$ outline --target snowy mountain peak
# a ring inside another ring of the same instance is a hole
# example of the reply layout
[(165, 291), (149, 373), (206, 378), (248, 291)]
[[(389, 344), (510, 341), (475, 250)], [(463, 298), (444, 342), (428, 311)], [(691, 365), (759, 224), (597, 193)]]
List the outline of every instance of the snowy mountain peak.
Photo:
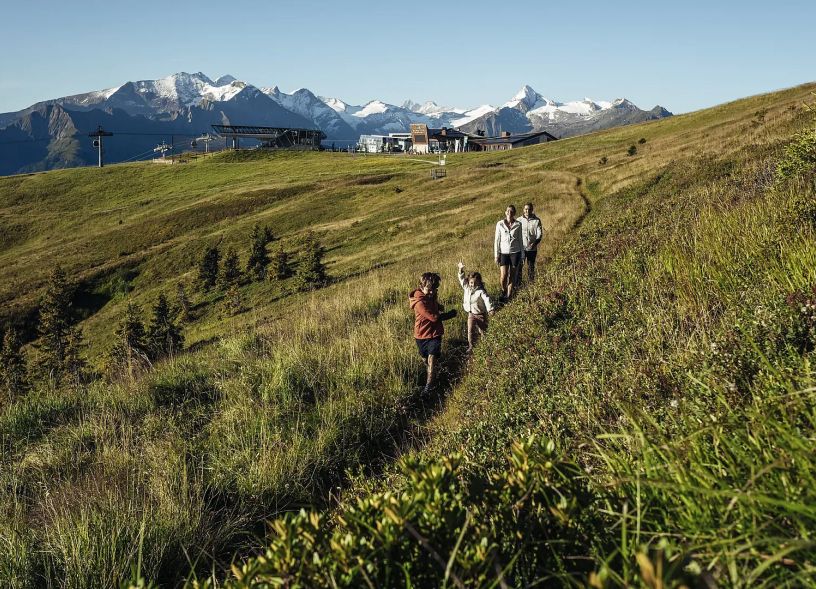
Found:
[(348, 107), (347, 103), (339, 99), (330, 97), (319, 97), (323, 102), (338, 113), (347, 111)]
[(359, 117), (364, 117), (368, 116), (372, 114), (381, 114), (387, 112), (389, 109), (389, 105), (379, 100), (375, 100), (367, 103), (361, 110), (354, 114)]
[(226, 74), (228, 75), (223, 75), (216, 79), (212, 85), (217, 86), (221, 86), (229, 84), (238, 80), (233, 75)]
[(506, 108), (510, 108), (519, 110), (525, 112), (548, 105), (553, 105), (557, 104), (544, 97), (537, 92), (529, 85), (524, 85), (516, 94), (512, 99), (503, 105)]
[(531, 86), (525, 84), (515, 95), (512, 100), (526, 100), (531, 98), (535, 98), (538, 94)]

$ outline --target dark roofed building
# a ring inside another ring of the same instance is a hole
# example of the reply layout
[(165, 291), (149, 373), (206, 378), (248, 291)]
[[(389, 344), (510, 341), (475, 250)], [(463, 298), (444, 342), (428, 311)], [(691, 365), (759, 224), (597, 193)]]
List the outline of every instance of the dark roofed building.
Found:
[(247, 125), (212, 125), (213, 130), (220, 136), (232, 141), (232, 149), (238, 149), (240, 139), (248, 139), (260, 142), (261, 147), (272, 148), (295, 149), (316, 150), (320, 148), (321, 142), (327, 135), (318, 129), (284, 128)]
[(551, 134), (545, 131), (534, 132), (512, 135), (508, 132), (504, 132), (500, 136), (494, 137), (471, 137), (470, 142), (480, 145), (483, 151), (498, 151), (538, 144), (556, 140), (558, 139)]

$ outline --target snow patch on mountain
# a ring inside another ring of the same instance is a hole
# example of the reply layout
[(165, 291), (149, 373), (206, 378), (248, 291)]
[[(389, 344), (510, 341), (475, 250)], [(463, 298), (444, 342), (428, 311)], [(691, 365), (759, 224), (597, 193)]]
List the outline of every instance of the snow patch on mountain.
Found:
[(487, 104), (465, 112), (462, 117), (451, 121), (451, 125), (455, 127), (463, 125), (497, 110), (496, 108), (491, 105)]

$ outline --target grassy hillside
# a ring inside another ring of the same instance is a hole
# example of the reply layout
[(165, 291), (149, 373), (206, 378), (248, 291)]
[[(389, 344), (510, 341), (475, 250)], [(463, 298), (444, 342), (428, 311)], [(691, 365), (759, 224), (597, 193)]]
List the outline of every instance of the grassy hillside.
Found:
[[(656, 130), (672, 123), (679, 142), (665, 142), (646, 172), (632, 176), (625, 165), (598, 168), (602, 136), (584, 138), (581, 158), (557, 160), (559, 167), (582, 178), (593, 205), (590, 213), (560, 245), (539, 280), (498, 316), (442, 411), (429, 422), (420, 441), (380, 485), (362, 484), (327, 520), (325, 515), (292, 515), (276, 522), (267, 553), (238, 568), (229, 586), (254, 586), (269, 579), (306, 580), (305, 585), (452, 586), (544, 585), (677, 587), (684, 586), (812, 586), (815, 582), (813, 454), (816, 425), (813, 370), (816, 232), (816, 132), (811, 131), (787, 147), (794, 132), (813, 128), (813, 117), (790, 104), (807, 96), (801, 90), (754, 98), (672, 121), (647, 127)], [(685, 144), (695, 123), (706, 143)]]
[[(195, 320), (184, 327), (188, 343), (211, 342), (133, 379), (101, 380), (81, 389), (37, 389), (5, 406), (0, 415), (0, 537), (9, 548), (0, 559), (0, 577), (17, 585), (108, 586), (127, 574), (140, 551), (145, 575), (171, 584), (191, 558), (206, 572), (213, 557), (221, 565), (263, 531), (262, 520), (303, 505), (329, 507), (348, 481), (367, 505), (347, 517), (354, 497), (342, 500), (334, 524), (289, 518), (273, 530), (270, 562), (281, 570), (283, 551), (314, 564), (308, 586), (323, 586), (331, 578), (355, 587), (369, 574), (382, 585), (440, 585), (443, 577), (476, 587), (501, 577), (512, 585), (544, 578), (621, 582), (647, 578), (638, 551), (663, 566), (650, 550), (682, 555), (724, 585), (748, 579), (802, 579), (811, 570), (808, 460), (812, 406), (810, 388), (809, 351), (789, 304), (815, 283), (807, 186), (773, 182), (783, 144), (813, 120), (801, 106), (813, 87), (802, 87), (684, 116), (503, 154), (467, 154), (449, 162), (449, 178), (432, 182), (425, 164), (409, 160), (305, 154), (207, 160), (170, 168), (140, 165), (59, 172), (0, 181), (3, 229), (1, 298), (12, 319), (31, 314), (50, 266), (59, 260), (83, 285), (90, 360), (98, 363), (128, 299), (146, 306), (181, 279), (191, 287), (195, 264), (207, 243), (234, 244), (246, 260), (249, 230), (256, 223), (267, 224), (292, 251), (307, 228), (317, 231), (327, 248), (332, 285), (313, 294), (297, 294), (288, 281), (245, 284), (241, 289), (249, 312), (226, 318), (218, 294), (197, 295)], [(453, 393), (436, 405), (415, 398), (423, 367), (415, 357), (404, 296), (423, 269), (442, 270), (444, 301), (457, 305), (453, 263), (461, 257), (496, 284), (490, 260), (491, 227), (506, 203), (536, 201), (553, 255), (539, 281), (499, 314), (474, 359), (458, 362), (463, 320), (449, 325), (447, 374)], [(322, 540), (323, 565), (310, 557), (314, 546), (285, 544), (287, 530), (311, 524), (326, 542), (354, 521), (370, 540), (371, 553), (346, 552), (345, 562)], [(397, 498), (428, 497), (439, 500), (388, 517), (394, 536), (366, 528)], [(515, 446), (512, 473), (502, 466), (511, 441), (534, 433), (552, 438), (558, 449)], [(409, 491), (381, 502), (375, 476), (385, 466), (388, 484)], [(523, 475), (541, 456), (558, 465), (559, 477)], [(387, 464), (413, 446), (416, 464), (402, 476)], [(523, 533), (513, 528), (520, 512), (507, 501), (533, 515)], [(480, 534), (495, 534), (496, 549), (479, 551)], [(760, 448), (771, 441), (782, 450), (766, 455)], [(507, 493), (484, 482), (504, 479)], [(561, 506), (559, 492), (576, 498)], [(525, 479), (545, 486), (527, 489)]]

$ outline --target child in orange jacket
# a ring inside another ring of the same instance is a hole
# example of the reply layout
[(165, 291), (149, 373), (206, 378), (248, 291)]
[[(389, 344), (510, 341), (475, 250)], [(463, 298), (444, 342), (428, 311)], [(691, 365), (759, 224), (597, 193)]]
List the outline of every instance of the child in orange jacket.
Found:
[(441, 354), (441, 342), (444, 331), (443, 321), (455, 317), (457, 313), (455, 309), (445, 313), (437, 300), (437, 291), (441, 280), (438, 274), (427, 272), (420, 277), (419, 287), (409, 294), (409, 306), (414, 312), (415, 317), (414, 326), (414, 337), (420, 354), (427, 367), (426, 384), (423, 390), (423, 394), (429, 393), (433, 388), (436, 370)]

